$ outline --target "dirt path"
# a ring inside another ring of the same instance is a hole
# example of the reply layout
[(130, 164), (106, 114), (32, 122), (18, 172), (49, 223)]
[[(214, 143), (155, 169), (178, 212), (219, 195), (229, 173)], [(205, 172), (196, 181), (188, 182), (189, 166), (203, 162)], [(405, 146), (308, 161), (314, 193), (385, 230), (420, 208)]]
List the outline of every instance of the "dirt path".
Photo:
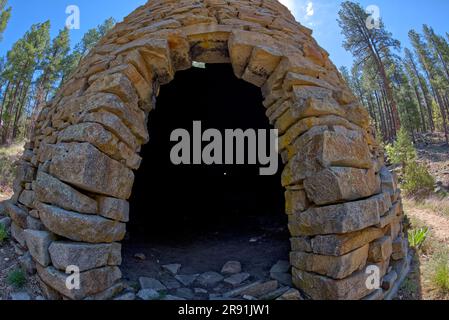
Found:
[(440, 215), (429, 209), (424, 209), (413, 207), (413, 205), (405, 201), (405, 205), (406, 211), (408, 216), (415, 218), (422, 222), (431, 229), (434, 237), (440, 241), (448, 243), (449, 241), (449, 218)]

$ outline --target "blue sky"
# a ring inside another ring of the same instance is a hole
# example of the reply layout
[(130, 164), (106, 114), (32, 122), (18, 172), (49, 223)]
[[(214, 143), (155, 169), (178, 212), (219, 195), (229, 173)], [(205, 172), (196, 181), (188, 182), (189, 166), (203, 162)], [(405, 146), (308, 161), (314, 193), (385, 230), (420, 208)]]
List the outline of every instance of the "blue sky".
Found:
[[(119, 21), (134, 9), (146, 2), (146, 0), (43, 0), (38, 1), (28, 0), (8, 0), (9, 4), (13, 7), (12, 17), (9, 25), (0, 44), (0, 55), (4, 55), (11, 46), (34, 23), (51, 20), (52, 24), (52, 35), (54, 35), (64, 26), (67, 16), (65, 12), (67, 6), (75, 4), (80, 8), (81, 18), (81, 29), (71, 31), (72, 43), (78, 42), (86, 31), (112, 16)], [(449, 20), (447, 16), (449, 11), (449, 0), (430, 0), (424, 1), (412, 0), (408, 1), (404, 0), (361, 0), (361, 5), (366, 6), (374, 4), (379, 7), (381, 16), (387, 27), (397, 39), (408, 46), (407, 32), (412, 28), (421, 29), (422, 24), (426, 23), (432, 26), (439, 33), (449, 32)], [(331, 54), (331, 58), (337, 66), (345, 65), (350, 66), (352, 62), (352, 56), (341, 47), (343, 39), (336, 21), (341, 0), (279, 0), (290, 8), (299, 22), (314, 30), (314, 34), (319, 44)]]

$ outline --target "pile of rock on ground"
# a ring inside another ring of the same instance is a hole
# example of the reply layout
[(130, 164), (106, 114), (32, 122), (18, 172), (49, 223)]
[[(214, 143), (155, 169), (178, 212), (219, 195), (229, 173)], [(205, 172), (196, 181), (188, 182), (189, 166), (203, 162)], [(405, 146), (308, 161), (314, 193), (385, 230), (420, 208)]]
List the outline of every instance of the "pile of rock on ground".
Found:
[(221, 272), (211, 271), (200, 274), (185, 275), (180, 272), (182, 267), (180, 264), (172, 264), (162, 266), (161, 274), (157, 279), (145, 277), (140, 277), (137, 285), (128, 285), (127, 289), (114, 300), (237, 300), (302, 300), (302, 296), (298, 290), (292, 288), (292, 283), (290, 269), (290, 265), (288, 261), (279, 261), (271, 268), (269, 276), (264, 280), (255, 280), (253, 276), (243, 270), (240, 262), (236, 261), (229, 261), (222, 267)]

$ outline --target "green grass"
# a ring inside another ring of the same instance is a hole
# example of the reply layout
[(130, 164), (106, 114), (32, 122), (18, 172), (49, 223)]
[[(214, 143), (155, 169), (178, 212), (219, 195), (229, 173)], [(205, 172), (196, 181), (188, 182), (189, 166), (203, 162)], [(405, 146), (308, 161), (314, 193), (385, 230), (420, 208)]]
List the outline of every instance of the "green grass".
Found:
[(11, 285), (17, 289), (19, 289), (25, 286), (26, 282), (26, 277), (25, 272), (21, 269), (16, 269), (9, 272), (9, 273), (7, 277), (7, 282), (10, 286)]
[(8, 235), (6, 227), (2, 224), (0, 224), (0, 245), (2, 245), (4, 241), (8, 238)]
[(0, 146), (0, 192), (7, 192), (11, 190), (13, 182), (15, 175), (15, 168), (14, 164), (20, 157), (23, 151), (24, 142), (18, 142), (8, 146)]
[(436, 257), (433, 262), (433, 270), (431, 279), (433, 283), (440, 292), (445, 294), (449, 293), (449, 257), (447, 253), (442, 253)]

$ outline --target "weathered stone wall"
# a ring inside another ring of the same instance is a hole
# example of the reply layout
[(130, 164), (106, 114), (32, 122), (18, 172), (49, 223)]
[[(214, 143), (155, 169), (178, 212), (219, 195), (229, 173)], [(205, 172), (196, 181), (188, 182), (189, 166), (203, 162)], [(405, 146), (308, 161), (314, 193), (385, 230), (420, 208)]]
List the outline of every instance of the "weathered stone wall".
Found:
[[(403, 212), (396, 180), (384, 165), (382, 151), (372, 136), (368, 113), (349, 90), (325, 51), (313, 40), (310, 30), (300, 25), (286, 8), (275, 0), (154, 0), (139, 8), (117, 25), (81, 63), (73, 76), (40, 114), (33, 139), (28, 145), (19, 165), (14, 197), (6, 206), (12, 221), (12, 234), (22, 247), (27, 247), (36, 264), (43, 288), (49, 297), (76, 299), (93, 298), (104, 299), (121, 290), (121, 246), (129, 216), (128, 202), (134, 181), (134, 172), (140, 164), (139, 148), (148, 141), (147, 118), (153, 108), (160, 86), (173, 80), (176, 71), (190, 68), (193, 61), (212, 63), (231, 63), (236, 76), (260, 87), (265, 99), (266, 115), (281, 134), (280, 149), (286, 165), (281, 182), (286, 189), (286, 205), (291, 234), (293, 275), (294, 284), (312, 299), (382, 299), (406, 267), (407, 241), (402, 225)], [(65, 287), (65, 267), (76, 264), (82, 269), (81, 290), (71, 291)], [(365, 272), (369, 265), (377, 265), (383, 278), (383, 289), (370, 289), (364, 284), (368, 276)]]

